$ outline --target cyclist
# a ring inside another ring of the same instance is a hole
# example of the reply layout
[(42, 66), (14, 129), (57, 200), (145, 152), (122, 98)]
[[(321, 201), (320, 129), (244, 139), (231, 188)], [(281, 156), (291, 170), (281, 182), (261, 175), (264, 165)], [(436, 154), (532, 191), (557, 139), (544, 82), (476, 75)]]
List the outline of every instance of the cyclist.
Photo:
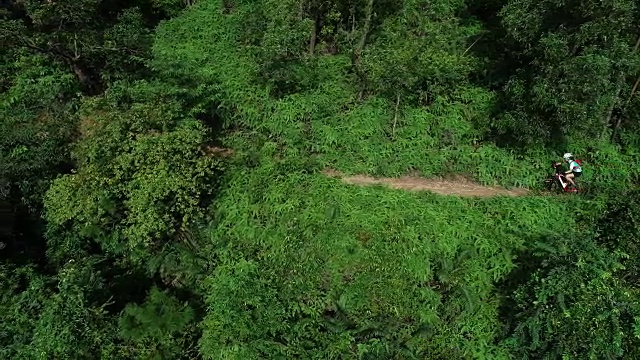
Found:
[(563, 156), (564, 161), (567, 163), (568, 169), (565, 173), (566, 178), (575, 188), (576, 186), (574, 179), (580, 177), (582, 174), (582, 169), (580, 164), (576, 161), (571, 153), (565, 153)]

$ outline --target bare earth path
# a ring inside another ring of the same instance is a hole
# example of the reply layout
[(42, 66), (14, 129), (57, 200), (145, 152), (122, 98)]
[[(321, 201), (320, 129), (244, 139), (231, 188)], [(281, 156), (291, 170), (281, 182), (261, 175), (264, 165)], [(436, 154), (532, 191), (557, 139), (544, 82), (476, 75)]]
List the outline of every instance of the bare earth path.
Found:
[(333, 170), (325, 170), (323, 173), (328, 176), (336, 178), (340, 178), (343, 182), (360, 186), (375, 185), (384, 185), (396, 189), (401, 189), (411, 191), (429, 191), (443, 195), (454, 195), (470, 197), (514, 196), (523, 196), (528, 194), (528, 189), (507, 189), (496, 187), (488, 187), (477, 184), (464, 179), (449, 180), (439, 179), (429, 179), (412, 176), (406, 176), (398, 178), (375, 178), (361, 175), (351, 176), (345, 176)]
[[(483, 186), (468, 180), (460, 178), (452, 180), (442, 179), (429, 179), (416, 176), (406, 176), (398, 178), (375, 178), (363, 175), (349, 176), (344, 175), (332, 169), (325, 169), (322, 174), (330, 177), (339, 178), (346, 183), (362, 186), (375, 185), (383, 185), (395, 189), (400, 189), (410, 191), (428, 191), (442, 195), (454, 195), (468, 197), (518, 196), (524, 196), (528, 194), (528, 190), (523, 188), (513, 189), (506, 189), (498, 187), (493, 187)], [(223, 148), (214, 146), (210, 146), (205, 149), (206, 154), (213, 156), (229, 157), (236, 153), (231, 149)]]

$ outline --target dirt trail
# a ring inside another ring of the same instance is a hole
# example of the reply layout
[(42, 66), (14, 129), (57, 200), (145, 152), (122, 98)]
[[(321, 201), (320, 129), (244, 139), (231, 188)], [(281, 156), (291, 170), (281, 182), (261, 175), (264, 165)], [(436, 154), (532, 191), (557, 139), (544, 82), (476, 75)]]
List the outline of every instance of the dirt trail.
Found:
[[(416, 176), (406, 176), (398, 178), (375, 178), (363, 175), (347, 176), (331, 169), (327, 169), (322, 172), (327, 176), (340, 179), (346, 183), (362, 186), (375, 185), (383, 185), (395, 189), (400, 189), (410, 191), (428, 191), (442, 195), (454, 195), (468, 197), (518, 196), (524, 196), (530, 192), (524, 188), (509, 189), (494, 187), (483, 186), (464, 178), (450, 179), (429, 179)], [(209, 146), (204, 149), (206, 154), (211, 156), (228, 157), (235, 155), (235, 150), (214, 146)]]
[(375, 178), (361, 175), (351, 176), (345, 176), (340, 173), (333, 170), (325, 170), (323, 173), (328, 176), (341, 179), (346, 183), (363, 186), (381, 184), (396, 189), (401, 189), (411, 191), (429, 191), (443, 195), (455, 195), (469, 197), (517, 196), (523, 196), (528, 194), (528, 190), (520, 188), (511, 190), (497, 187), (488, 187), (477, 184), (465, 179), (446, 180), (444, 179), (428, 179), (415, 176), (406, 176), (398, 178)]

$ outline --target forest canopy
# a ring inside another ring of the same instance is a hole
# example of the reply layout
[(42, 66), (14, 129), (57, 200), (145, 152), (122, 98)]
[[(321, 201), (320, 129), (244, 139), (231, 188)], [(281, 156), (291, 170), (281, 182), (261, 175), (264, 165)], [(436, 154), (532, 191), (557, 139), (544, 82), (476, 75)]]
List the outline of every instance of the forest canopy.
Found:
[[(640, 8), (635, 1), (425, 0), (143, 0), (127, 1), (13, 0), (0, 3), (0, 358), (17, 359), (637, 359), (640, 355), (640, 116)], [(327, 174), (364, 179), (423, 179), (452, 187), (511, 188), (517, 196), (461, 196), (348, 184)], [(577, 194), (545, 192), (543, 182), (566, 151), (576, 155), (584, 170)]]

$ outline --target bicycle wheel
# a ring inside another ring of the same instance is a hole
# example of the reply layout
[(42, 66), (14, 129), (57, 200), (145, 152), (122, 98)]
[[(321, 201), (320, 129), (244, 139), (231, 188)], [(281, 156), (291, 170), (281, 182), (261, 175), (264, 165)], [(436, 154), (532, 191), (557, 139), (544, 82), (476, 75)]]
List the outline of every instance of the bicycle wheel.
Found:
[(563, 188), (562, 184), (556, 179), (554, 179), (551, 183), (550, 181), (549, 190), (549, 191), (557, 193), (562, 193), (564, 189)]

